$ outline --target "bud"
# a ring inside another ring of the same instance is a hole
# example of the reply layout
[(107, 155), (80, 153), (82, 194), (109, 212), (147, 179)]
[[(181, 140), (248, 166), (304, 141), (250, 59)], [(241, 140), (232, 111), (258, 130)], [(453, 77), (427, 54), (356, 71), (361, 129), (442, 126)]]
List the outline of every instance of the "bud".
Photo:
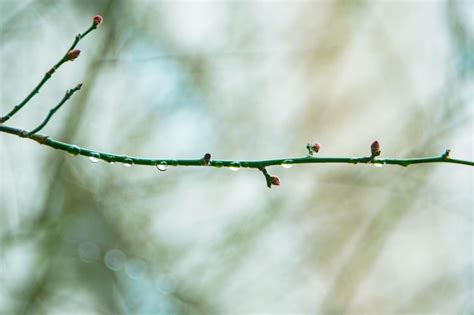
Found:
[(93, 18), (93, 24), (96, 26), (100, 25), (103, 21), (103, 17), (100, 15), (95, 15)]
[(210, 153), (206, 153), (202, 159), (204, 164), (205, 165), (209, 165), (211, 157), (211, 154)]
[(451, 150), (449, 149), (448, 149), (442, 154), (442, 158), (446, 159), (450, 158), (450, 154)]
[(79, 49), (76, 49), (72, 50), (68, 52), (66, 57), (68, 61), (72, 61), (76, 59), (80, 54), (80, 50)]
[(380, 143), (376, 140), (372, 142), (371, 147), (371, 155), (372, 157), (379, 156), (381, 153), (380, 147)]
[(271, 176), (270, 179), (271, 184), (277, 186), (281, 185), (280, 184), (280, 179), (276, 176)]
[(318, 143), (316, 143), (312, 145), (311, 149), (316, 153), (318, 153), (321, 147), (322, 146)]

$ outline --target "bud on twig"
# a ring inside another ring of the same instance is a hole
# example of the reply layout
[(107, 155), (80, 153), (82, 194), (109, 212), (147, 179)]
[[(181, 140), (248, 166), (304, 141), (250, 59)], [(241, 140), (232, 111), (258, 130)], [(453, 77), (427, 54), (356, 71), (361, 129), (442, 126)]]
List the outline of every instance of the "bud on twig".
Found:
[(376, 140), (372, 142), (371, 147), (371, 157), (375, 157), (380, 155), (381, 153), (380, 147), (380, 143)]
[(79, 49), (76, 49), (72, 50), (67, 53), (66, 57), (68, 61), (72, 61), (76, 59), (80, 54), (80, 50)]
[(202, 159), (203, 160), (203, 164), (205, 165), (209, 165), (211, 157), (211, 154), (210, 153), (206, 153)]
[(448, 149), (442, 154), (442, 156), (444, 159), (448, 159), (450, 157), (450, 153), (451, 151), (452, 150)]
[(276, 176), (271, 176), (270, 179), (271, 184), (277, 186), (279, 186), (281, 184), (280, 179)]
[(100, 25), (103, 21), (103, 17), (100, 15), (95, 15), (93, 18), (93, 24), (96, 26)]
[(318, 153), (321, 147), (322, 146), (318, 143), (314, 143), (316, 144), (313, 144), (312, 149), (315, 153)]

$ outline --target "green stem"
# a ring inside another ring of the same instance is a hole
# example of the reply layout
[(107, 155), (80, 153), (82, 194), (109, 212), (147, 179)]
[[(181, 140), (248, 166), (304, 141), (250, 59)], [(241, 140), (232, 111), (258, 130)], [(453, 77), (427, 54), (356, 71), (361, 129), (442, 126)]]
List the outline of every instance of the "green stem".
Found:
[(137, 157), (128, 156), (96, 151), (55, 140), (45, 135), (39, 134), (34, 134), (29, 136), (27, 131), (20, 129), (3, 125), (0, 125), (0, 132), (3, 132), (31, 139), (41, 144), (76, 155), (98, 158), (108, 162), (113, 162), (138, 165), (155, 166), (160, 163), (163, 162), (170, 166), (204, 166), (223, 167), (227, 168), (238, 165), (243, 168), (253, 168), (261, 170), (266, 167), (284, 164), (288, 165), (299, 164), (334, 163), (359, 164), (397, 165), (406, 167), (410, 165), (432, 163), (450, 163), (470, 166), (474, 166), (474, 162), (466, 160), (454, 159), (445, 154), (432, 157), (411, 158), (403, 159), (384, 158), (360, 157), (318, 157), (312, 156), (266, 160), (243, 161), (229, 160), (211, 160), (208, 165), (204, 164), (202, 158), (196, 159), (164, 159)]
[(22, 108), (37, 94), (38, 94), (41, 88), (51, 77), (56, 70), (60, 68), (61, 65), (68, 61), (68, 53), (75, 48), (79, 41), (92, 31), (97, 28), (97, 25), (93, 24), (82, 34), (78, 34), (75, 38), (72, 44), (61, 59), (48, 71), (44, 75), (42, 79), (35, 87), (26, 97), (22, 102), (15, 106), (9, 113), (2, 117), (0, 117), (0, 124), (1, 124), (7, 121), (11, 118)]
[(43, 128), (44, 128), (54, 114), (75, 92), (81, 89), (82, 85), (82, 83), (80, 83), (74, 88), (67, 91), (60, 103), (50, 110), (47, 116), (41, 124), (30, 132), (28, 132), (27, 137), (31, 137), (34, 134), (38, 132)]

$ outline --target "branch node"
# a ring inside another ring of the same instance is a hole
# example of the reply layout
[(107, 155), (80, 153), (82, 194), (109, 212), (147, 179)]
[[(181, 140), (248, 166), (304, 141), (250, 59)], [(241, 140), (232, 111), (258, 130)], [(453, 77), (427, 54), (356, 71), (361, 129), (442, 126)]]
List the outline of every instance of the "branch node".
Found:
[(270, 176), (264, 166), (258, 169), (263, 173), (264, 177), (265, 175), (266, 183), (268, 188), (271, 188), (272, 185), (278, 186), (281, 184), (280, 179), (276, 176)]
[(209, 166), (210, 165), (211, 155), (210, 153), (206, 153), (202, 159), (200, 160), (202, 160), (202, 164), (205, 165)]
[(450, 149), (446, 149), (446, 150), (441, 156), (444, 160), (445, 158), (445, 160), (450, 158), (450, 154), (451, 150)]

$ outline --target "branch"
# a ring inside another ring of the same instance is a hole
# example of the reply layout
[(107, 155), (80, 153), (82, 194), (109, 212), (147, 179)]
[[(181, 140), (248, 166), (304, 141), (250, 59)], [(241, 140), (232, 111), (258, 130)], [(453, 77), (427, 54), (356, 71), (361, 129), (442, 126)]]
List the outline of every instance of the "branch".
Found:
[[(285, 168), (289, 168), (294, 165), (301, 164), (317, 164), (322, 163), (345, 164), (371, 164), (376, 166), (391, 165), (397, 165), (405, 167), (418, 164), (439, 163), (450, 163), (470, 166), (474, 166), (474, 162), (468, 160), (454, 159), (450, 157), (450, 150), (447, 150), (439, 156), (401, 159), (389, 158), (377, 158), (372, 155), (364, 157), (317, 157), (309, 155), (302, 157), (273, 159), (269, 160), (250, 160), (246, 161), (230, 160), (210, 160), (210, 154), (206, 154), (204, 158), (194, 159), (162, 159), (154, 158), (136, 157), (96, 151), (72, 144), (61, 142), (45, 135), (35, 133), (31, 135), (25, 130), (20, 129), (4, 125), (0, 125), (0, 132), (4, 132), (33, 140), (39, 143), (55, 149), (67, 152), (73, 155), (79, 155), (88, 157), (93, 162), (97, 162), (101, 160), (111, 163), (122, 163), (127, 166), (136, 165), (152, 166), (157, 168), (162, 171), (166, 170), (170, 166), (209, 166), (219, 168), (228, 168), (232, 170), (238, 170), (241, 168), (250, 168), (257, 169), (263, 172), (268, 182), (268, 178), (266, 173), (265, 167), (274, 166), (281, 166)], [(271, 185), (277, 185), (274, 181)]]
[(46, 125), (50, 119), (59, 108), (77, 91), (81, 89), (83, 83), (79, 83), (75, 88), (68, 90), (67, 91), (63, 98), (58, 105), (51, 109), (49, 113), (42, 123), (37, 127), (31, 131), (27, 133), (27, 137), (31, 137), (31, 136), (39, 131), (46, 126)]
[(96, 29), (99, 24), (102, 23), (102, 17), (98, 16), (94, 16), (92, 24), (85, 32), (76, 36), (72, 44), (63, 57), (49, 70), (45, 73), (42, 79), (30, 93), (26, 97), (22, 102), (15, 106), (9, 113), (2, 117), (0, 117), (0, 124), (1, 124), (7, 121), (29, 102), (36, 94), (38, 94), (41, 88), (51, 77), (56, 70), (60, 68), (61, 65), (68, 61), (73, 61), (79, 56), (80, 52), (78, 49), (74, 50), (74, 49), (82, 38), (84, 38), (87, 34)]
[(248, 161), (228, 160), (211, 160), (211, 154), (207, 153), (200, 159), (162, 159), (127, 156), (95, 151), (72, 144), (61, 142), (42, 134), (37, 134), (48, 122), (55, 113), (73, 94), (81, 88), (82, 83), (68, 91), (58, 105), (51, 109), (49, 113), (42, 123), (30, 132), (25, 130), (7, 126), (2, 124), (10, 118), (18, 111), (37, 93), (41, 87), (64, 62), (73, 60), (78, 57), (80, 51), (74, 49), (80, 40), (97, 27), (103, 20), (101, 16), (94, 16), (92, 26), (82, 34), (77, 35), (73, 43), (62, 59), (46, 73), (42, 80), (25, 99), (8, 114), (0, 119), (0, 132), (4, 132), (33, 140), (39, 143), (55, 149), (67, 152), (73, 155), (80, 155), (88, 157), (91, 162), (97, 162), (101, 160), (111, 163), (122, 163), (126, 166), (137, 165), (153, 166), (162, 171), (166, 171), (169, 166), (203, 166), (221, 168), (228, 168), (234, 171), (244, 168), (258, 169), (264, 174), (268, 188), (280, 185), (280, 179), (276, 176), (270, 176), (265, 167), (274, 166), (281, 166), (285, 168), (289, 168), (296, 164), (336, 163), (357, 164), (372, 164), (376, 166), (395, 165), (406, 167), (410, 165), (432, 163), (449, 163), (474, 166), (474, 161), (455, 159), (450, 158), (450, 149), (439, 156), (403, 159), (385, 158), (378, 158), (381, 154), (380, 144), (377, 140), (370, 145), (371, 152), (370, 156), (358, 157), (317, 157), (313, 155), (320, 151), (321, 145), (317, 143), (307, 145), (308, 155), (303, 157)]

